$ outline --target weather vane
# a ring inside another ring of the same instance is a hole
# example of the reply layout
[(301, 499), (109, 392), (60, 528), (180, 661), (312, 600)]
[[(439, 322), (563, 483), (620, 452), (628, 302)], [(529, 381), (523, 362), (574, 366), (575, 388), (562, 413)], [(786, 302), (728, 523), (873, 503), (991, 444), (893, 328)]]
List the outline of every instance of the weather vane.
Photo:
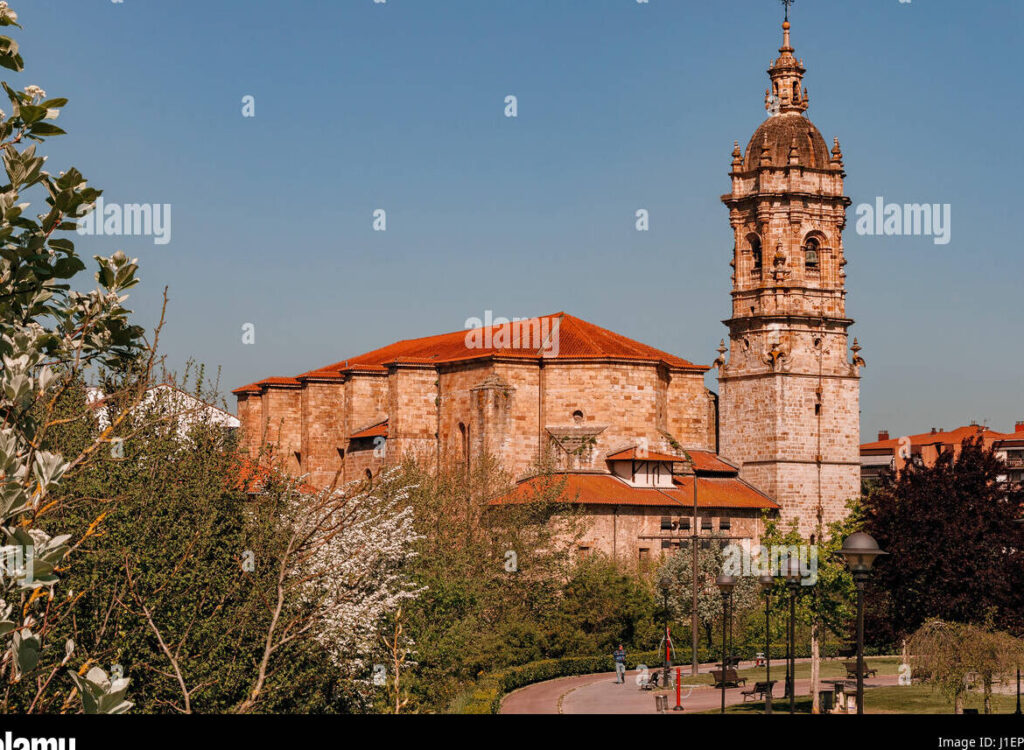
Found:
[(785, 7), (785, 22), (789, 20), (788, 16), (790, 7), (796, 0), (779, 0)]

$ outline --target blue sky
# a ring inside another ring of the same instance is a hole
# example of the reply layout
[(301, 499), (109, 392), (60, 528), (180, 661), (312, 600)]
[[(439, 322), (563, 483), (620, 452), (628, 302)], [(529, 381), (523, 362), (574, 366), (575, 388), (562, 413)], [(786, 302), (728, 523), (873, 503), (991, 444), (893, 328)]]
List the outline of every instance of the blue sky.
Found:
[[(27, 30), (18, 34), (27, 72), (4, 77), (19, 87), (33, 83), (71, 101), (59, 122), (70, 134), (47, 145), (52, 171), (74, 164), (113, 202), (171, 203), (173, 234), (167, 246), (143, 237), (81, 237), (79, 247), (86, 254), (122, 249), (140, 259), (143, 284), (133, 295), (134, 308), (147, 326), (157, 321), (162, 287), (170, 287), (169, 320), (161, 347), (174, 367), (191, 357), (221, 370), (224, 391), (269, 375), (292, 375), (401, 339), (459, 329), (488, 310), (509, 317), (565, 311), (694, 361), (709, 364), (726, 329), (732, 238), (724, 205), (733, 140), (745, 144), (762, 119), (766, 70), (780, 43), (781, 6), (772, 0), (693, 2), (689, 0), (373, 0), (207, 1), (12, 0)], [(868, 237), (846, 230), (850, 314), (867, 360), (862, 393), (862, 435), (869, 440), (883, 427), (898, 435), (981, 420), (1005, 430), (1024, 415), (1020, 234), (1022, 97), (1020, 80), (1024, 3), (992, 0), (969, 5), (951, 0), (797, 0), (792, 12), (794, 47), (808, 68), (809, 114), (828, 140), (841, 137), (853, 204), (875, 201), (951, 204), (952, 242), (940, 247), (927, 237)], [(651, 232), (634, 231), (634, 212), (650, 210)], [(388, 232), (372, 231), (372, 211), (388, 210)], [(504, 118), (504, 98), (518, 96), (519, 118)], [(255, 96), (255, 118), (242, 117), (242, 98)], [(244, 324), (255, 325), (256, 344), (241, 343)]]

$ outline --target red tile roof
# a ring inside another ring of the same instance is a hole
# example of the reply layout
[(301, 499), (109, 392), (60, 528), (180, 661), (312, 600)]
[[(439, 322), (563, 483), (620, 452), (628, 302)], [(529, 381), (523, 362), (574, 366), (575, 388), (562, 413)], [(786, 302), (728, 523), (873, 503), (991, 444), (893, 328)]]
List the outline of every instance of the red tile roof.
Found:
[[(590, 505), (611, 505), (678, 508), (693, 507), (693, 477), (678, 477), (674, 479), (677, 486), (673, 488), (637, 488), (610, 474), (578, 473), (562, 473), (549, 477), (535, 477), (521, 481), (512, 492), (491, 502), (491, 505), (519, 504), (534, 501), (541, 492), (564, 479), (565, 484), (560, 496), (562, 502)], [(708, 478), (698, 477), (698, 508), (779, 509), (778, 505), (765, 495), (737, 478)]]
[[(699, 474), (723, 474), (738, 475), (739, 468), (728, 463), (712, 452), (706, 451), (692, 450), (688, 452)], [(637, 461), (689, 463), (686, 456), (666, 454), (650, 451), (644, 451), (637, 447), (632, 447), (607, 456), (607, 461)]]
[[(959, 446), (965, 438), (973, 438), (982, 437), (986, 443), (993, 441), (1010, 440), (1018, 440), (1024, 437), (1021, 433), (1013, 434), (1000, 433), (979, 425), (961, 427), (951, 431), (940, 431), (909, 436), (912, 447), (938, 444)], [(861, 445), (861, 451), (888, 451), (895, 452), (899, 447), (901, 438), (893, 438), (888, 440), (878, 441)]]
[(383, 437), (388, 437), (388, 419), (377, 424), (359, 431), (351, 435), (349, 439), (357, 439)]
[(607, 461), (638, 461), (661, 462), (686, 462), (685, 457), (671, 455), (650, 451), (645, 451), (637, 447), (633, 447), (607, 456)]
[(739, 474), (739, 468), (727, 462), (723, 459), (712, 452), (706, 451), (690, 451), (690, 454), (695, 464), (698, 474), (713, 473), (723, 473), (735, 475)]
[[(778, 509), (779, 505), (767, 495), (737, 477), (708, 477), (698, 476), (698, 484), (697, 491), (698, 507), (723, 508)], [(693, 506), (693, 476), (675, 476), (672, 481), (678, 486), (685, 505)]]
[[(294, 378), (272, 378), (232, 391), (237, 394), (250, 393), (265, 386), (292, 385), (305, 378), (339, 379), (346, 372), (386, 372), (389, 366), (402, 364), (423, 365), (447, 364), (496, 356), (529, 360), (608, 360), (662, 364), (672, 369), (704, 373), (710, 368), (695, 364), (565, 313), (557, 313), (511, 324), (507, 327), (493, 325), (475, 332), (483, 343), (491, 342), (491, 346), (472, 348), (467, 347), (467, 330), (403, 341), (305, 373)], [(556, 320), (558, 335), (557, 356), (543, 350), (546, 339), (539, 342), (532, 339), (531, 331), (549, 336), (555, 329)], [(499, 332), (508, 337), (508, 346), (498, 346)]]

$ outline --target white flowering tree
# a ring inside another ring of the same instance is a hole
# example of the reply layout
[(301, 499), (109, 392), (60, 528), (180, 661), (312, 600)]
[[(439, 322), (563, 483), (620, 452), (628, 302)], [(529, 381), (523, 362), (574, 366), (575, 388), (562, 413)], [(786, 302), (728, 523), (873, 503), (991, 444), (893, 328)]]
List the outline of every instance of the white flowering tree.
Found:
[[(410, 566), (419, 537), (414, 528), (412, 508), (407, 505), (411, 488), (402, 484), (402, 473), (396, 469), (382, 474), (371, 487), (367, 482), (353, 483), (344, 488), (313, 491), (298, 480), (287, 480), (283, 489), (268, 491), (281, 497), (281, 502), (268, 508), (278, 519), (278, 549), (273, 553), (278, 572), (272, 589), (261, 597), (268, 607), (269, 621), (265, 642), (249, 697), (236, 708), (242, 714), (255, 709), (263, 693), (276, 656), (291, 643), (308, 638), (320, 645), (340, 672), (348, 678), (365, 699), (375, 687), (369, 678), (372, 654), (379, 653), (387, 616), (398, 612), (403, 602), (416, 597), (421, 592), (411, 583)], [(396, 648), (407, 648), (410, 644), (396, 642)]]
[[(720, 625), (722, 616), (722, 597), (716, 582), (718, 577), (723, 571), (723, 554), (719, 544), (713, 539), (707, 547), (699, 548), (697, 571), (697, 608), (698, 620), (703, 628), (707, 647), (714, 648), (714, 630)], [(657, 581), (660, 586), (667, 583), (668, 607), (673, 618), (680, 622), (689, 622), (692, 616), (693, 592), (692, 550), (682, 549), (666, 559), (658, 573)], [(756, 578), (740, 576), (733, 591), (732, 605), (734, 613), (743, 613), (758, 604), (758, 586)]]
[(400, 485), (397, 469), (382, 475), (374, 487), (350, 494), (339, 493), (334, 515), (335, 527), (326, 526), (317, 532), (321, 542), (309, 558), (304, 572), (311, 579), (305, 593), (317, 608), (319, 620), (314, 636), (331, 657), (335, 665), (344, 671), (363, 672), (368, 666), (366, 660), (378, 647), (381, 625), (385, 616), (397, 611), (403, 602), (420, 593), (410, 583), (409, 564), (414, 556), (413, 545), (419, 538), (414, 529), (412, 508), (405, 505), (409, 498), (409, 489)]
[[(74, 600), (55, 595), (65, 558), (81, 540), (47, 533), (40, 527), (46, 517), (55, 515), (59, 502), (53, 498), (61, 481), (104, 445), (124, 414), (112, 415), (111, 426), (77, 456), (64, 456), (45, 450), (48, 430), (58, 422), (54, 409), (62, 393), (91, 366), (115, 366), (140, 357), (145, 350), (141, 329), (129, 323), (124, 292), (136, 284), (137, 264), (122, 253), (97, 258), (96, 289), (85, 293), (72, 290), (69, 281), (86, 268), (67, 235), (94, 204), (101, 192), (89, 187), (81, 173), (71, 167), (54, 178), (36, 150), (39, 143), (65, 132), (53, 123), (68, 100), (50, 97), (36, 85), (18, 91), (4, 81), (1, 85), (10, 103), (10, 114), (0, 111), (0, 149), (6, 181), (0, 188), (0, 535), (11, 559), (24, 560), (24, 565), (6, 566), (0, 581), (0, 679), (8, 684), (29, 683), (37, 690), (29, 711), (62, 672), (72, 667), (74, 643), (56, 644), (57, 657), (46, 657), (51, 622), (69, 612)], [(67, 680), (68, 707), (74, 695), (79, 695), (87, 712), (123, 712), (132, 705), (123, 700), (128, 680), (110, 678), (100, 669), (86, 663)], [(15, 40), (0, 35), (0, 66), (19, 73), (24, 66)], [(0, 1), (0, 26), (19, 28), (15, 11)], [(41, 208), (34, 216), (28, 213), (34, 195)], [(1, 705), (10, 711), (6, 698)]]

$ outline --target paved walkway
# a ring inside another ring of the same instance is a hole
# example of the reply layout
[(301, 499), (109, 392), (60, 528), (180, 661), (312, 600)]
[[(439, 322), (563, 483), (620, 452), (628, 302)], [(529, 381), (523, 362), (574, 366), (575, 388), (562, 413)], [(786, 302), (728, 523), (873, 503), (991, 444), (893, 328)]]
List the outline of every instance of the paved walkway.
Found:
[[(668, 694), (670, 708), (675, 705), (675, 690), (662, 693), (640, 690), (636, 681), (637, 671), (627, 673), (625, 684), (616, 684), (614, 673), (607, 673), (563, 678), (524, 687), (506, 696), (501, 707), (501, 714), (657, 714), (654, 695)], [(682, 690), (684, 712), (673, 712), (682, 715), (719, 708), (721, 704), (721, 691), (708, 686), (688, 686), (684, 684)], [(866, 688), (897, 684), (897, 676), (876, 677), (865, 681)], [(783, 688), (781, 681), (775, 687), (775, 703), (777, 712), (785, 712), (789, 702), (782, 698)], [(742, 688), (726, 690), (726, 705), (743, 703)], [(810, 679), (796, 679), (796, 695), (810, 695)], [(713, 665), (701, 666), (700, 672), (710, 671)], [(779, 677), (784, 679), (785, 669), (781, 663)], [(750, 663), (740, 665), (741, 669), (754, 666)], [(689, 674), (689, 668), (684, 666), (684, 678)]]

